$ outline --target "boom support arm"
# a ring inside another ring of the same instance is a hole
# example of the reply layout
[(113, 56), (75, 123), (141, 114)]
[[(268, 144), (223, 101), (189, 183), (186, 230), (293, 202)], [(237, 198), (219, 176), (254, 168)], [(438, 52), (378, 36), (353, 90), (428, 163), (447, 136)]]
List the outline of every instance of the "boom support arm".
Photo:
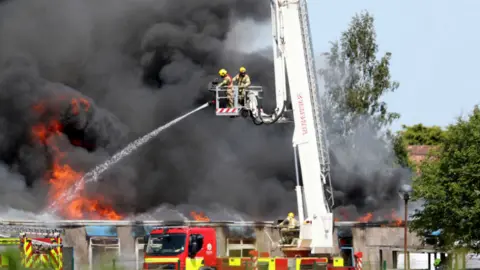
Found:
[(289, 97), (292, 105), (295, 127), (293, 139), (293, 146), (297, 150), (303, 184), (303, 193), (297, 186), (297, 196), (303, 196), (298, 200), (299, 214), (301, 218), (304, 213), (308, 223), (302, 222), (300, 234), (300, 246), (312, 248), (312, 253), (325, 253), (325, 248), (333, 248), (333, 218), (332, 214), (333, 200), (329, 169), (328, 149), (320, 103), (318, 102), (319, 96), (308, 22), (308, 14), (306, 6), (306, 0), (271, 0), (273, 33), (274, 37), (274, 58), (277, 107), (284, 103), (287, 99), (287, 84), (290, 93)]

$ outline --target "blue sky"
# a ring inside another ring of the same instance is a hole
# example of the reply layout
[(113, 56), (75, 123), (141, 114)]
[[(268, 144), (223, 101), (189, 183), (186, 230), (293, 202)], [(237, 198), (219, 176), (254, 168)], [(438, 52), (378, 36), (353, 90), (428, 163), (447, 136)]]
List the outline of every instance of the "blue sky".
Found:
[(347, 28), (352, 16), (357, 12), (366, 10), (373, 14), (377, 31), (377, 40), (381, 54), (387, 51), (392, 52), (391, 72), (394, 79), (400, 82), (400, 88), (385, 98), (390, 110), (401, 114), (401, 119), (391, 127), (397, 131), (403, 124), (410, 125), (418, 123), (445, 126), (454, 122), (456, 117), (469, 113), (475, 104), (480, 103), (480, 37), (479, 33), (480, 19), (480, 1), (472, 0), (414, 0), (391, 1), (383, 0), (309, 0), (309, 9), (315, 54), (330, 50), (329, 42), (337, 39), (342, 31)]

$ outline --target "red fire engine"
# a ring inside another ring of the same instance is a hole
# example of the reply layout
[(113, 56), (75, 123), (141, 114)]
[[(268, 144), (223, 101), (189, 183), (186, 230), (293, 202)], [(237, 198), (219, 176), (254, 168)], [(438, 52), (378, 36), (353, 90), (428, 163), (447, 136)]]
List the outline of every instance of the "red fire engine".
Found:
[(143, 269), (195, 270), (241, 270), (245, 269), (284, 270), (293, 269), (297, 270), (308, 269), (334, 269), (338, 270), (347, 269), (356, 269), (353, 267), (344, 267), (337, 264), (341, 263), (339, 258), (317, 257), (269, 257), (269, 254), (258, 254), (253, 251), (250, 258), (230, 257), (217, 257), (217, 237), (215, 228), (209, 227), (195, 227), (181, 226), (177, 227), (176, 226), (153, 229), (149, 235), (145, 236), (144, 259)]

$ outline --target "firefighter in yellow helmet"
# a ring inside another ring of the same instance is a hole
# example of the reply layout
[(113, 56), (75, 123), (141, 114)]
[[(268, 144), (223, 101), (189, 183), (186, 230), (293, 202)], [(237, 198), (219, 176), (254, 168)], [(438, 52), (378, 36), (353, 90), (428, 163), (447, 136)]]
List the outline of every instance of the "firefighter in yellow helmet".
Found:
[(287, 217), (287, 218), (280, 224), (284, 226), (286, 225), (288, 229), (295, 229), (298, 223), (298, 222), (295, 218), (295, 217), (294, 213), (290, 212)]
[(281, 231), (283, 244), (291, 244), (293, 240), (293, 239), (298, 238), (298, 235), (296, 229), (298, 225), (298, 221), (295, 218), (295, 217), (294, 213), (290, 212), (287, 217), (280, 225), (282, 227)]
[(224, 80), (217, 85), (217, 89), (219, 89), (224, 86), (228, 87), (227, 88), (227, 97), (228, 103), (227, 103), (229, 108), (233, 108), (234, 106), (234, 101), (233, 82), (232, 77), (228, 74), (227, 70), (223, 69), (222, 68), (219, 72), (219, 76)]
[(233, 83), (237, 82), (239, 91), (238, 98), (239, 102), (243, 105), (246, 105), (244, 104), (245, 98), (245, 93), (248, 88), (251, 84), (251, 81), (249, 76), (246, 72), (246, 68), (245, 67), (241, 67), (238, 74), (233, 78)]

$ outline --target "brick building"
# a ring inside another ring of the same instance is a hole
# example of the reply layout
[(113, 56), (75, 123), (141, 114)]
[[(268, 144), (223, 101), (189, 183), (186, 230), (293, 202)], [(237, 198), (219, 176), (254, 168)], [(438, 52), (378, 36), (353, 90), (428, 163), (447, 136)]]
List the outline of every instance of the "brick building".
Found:
[(410, 145), (408, 146), (407, 147), (407, 152), (408, 150), (410, 160), (417, 164), (424, 160), (433, 146), (425, 145)]

